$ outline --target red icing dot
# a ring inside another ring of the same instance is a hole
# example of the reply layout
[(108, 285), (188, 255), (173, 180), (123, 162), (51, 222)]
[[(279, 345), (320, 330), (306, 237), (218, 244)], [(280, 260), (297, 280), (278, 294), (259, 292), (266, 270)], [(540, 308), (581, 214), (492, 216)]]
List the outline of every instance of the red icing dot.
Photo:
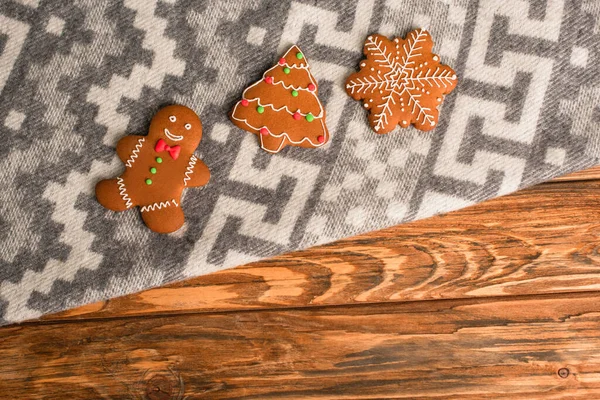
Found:
[(279, 63), (280, 65), (284, 65), (286, 62), (285, 58), (281, 57), (283, 58), (280, 58)]
[(269, 132), (267, 128), (264, 127), (260, 129), (260, 134), (263, 135), (269, 135)]
[(317, 87), (313, 84), (311, 82), (308, 86), (308, 88), (310, 91), (314, 91), (316, 88)]
[(317, 141), (320, 143), (324, 143), (325, 139), (325, 137), (321, 135), (317, 137)]
[(265, 79), (264, 79), (267, 84), (272, 84), (273, 82), (273, 77), (269, 76), (266, 76)]
[(293, 115), (293, 118), (296, 120), (300, 120), (301, 118), (301, 114), (299, 112), (295, 112)]
[(242, 99), (241, 101), (241, 105), (245, 107), (249, 105), (249, 101), (246, 99)]

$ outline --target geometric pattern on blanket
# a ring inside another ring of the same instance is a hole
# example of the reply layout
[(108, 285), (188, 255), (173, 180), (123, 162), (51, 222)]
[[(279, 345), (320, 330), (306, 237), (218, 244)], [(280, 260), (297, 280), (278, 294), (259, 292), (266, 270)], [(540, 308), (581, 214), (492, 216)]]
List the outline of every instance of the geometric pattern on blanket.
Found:
[[(0, 2), (0, 182), (4, 189), (0, 194), (0, 323), (6, 324), (279, 254), (460, 208), (597, 163), (600, 152), (600, 5), (596, 0), (578, 1), (563, 0), (327, 1), (254, 0), (222, 2), (181, 0), (65, 1), (11, 0)], [(182, 202), (187, 224), (175, 234), (160, 235), (147, 230), (137, 212), (114, 213), (99, 206), (92, 189), (99, 180), (119, 173), (122, 168), (115, 153), (116, 142), (126, 134), (146, 134), (151, 116), (164, 104), (186, 104), (201, 116), (205, 134), (196, 154), (211, 168), (212, 178), (205, 188), (187, 193)], [(409, 128), (378, 136), (369, 127), (365, 110), (345, 93), (344, 82), (358, 67), (365, 38), (372, 33), (402, 37), (415, 28), (429, 29), (442, 62), (455, 68), (459, 86), (445, 99), (437, 128), (426, 133)], [(292, 44), (297, 44), (311, 61), (311, 69), (320, 86), (320, 97), (327, 109), (330, 143), (319, 149), (287, 148), (274, 156), (261, 150), (256, 139), (230, 124), (228, 113), (248, 84), (256, 80)]]

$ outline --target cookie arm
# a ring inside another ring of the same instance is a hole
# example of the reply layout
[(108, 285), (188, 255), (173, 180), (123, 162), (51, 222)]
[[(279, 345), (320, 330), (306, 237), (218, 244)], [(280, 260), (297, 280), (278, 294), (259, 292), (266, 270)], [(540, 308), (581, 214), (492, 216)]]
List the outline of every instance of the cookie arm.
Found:
[(202, 160), (198, 159), (194, 156), (190, 161), (185, 173), (184, 178), (184, 185), (187, 187), (198, 187), (203, 186), (207, 184), (210, 178), (210, 172), (207, 166)]
[(126, 163), (132, 155), (137, 145), (141, 146), (141, 143), (145, 140), (145, 136), (135, 135), (129, 135), (120, 139), (116, 147), (116, 151), (119, 157), (123, 163)]

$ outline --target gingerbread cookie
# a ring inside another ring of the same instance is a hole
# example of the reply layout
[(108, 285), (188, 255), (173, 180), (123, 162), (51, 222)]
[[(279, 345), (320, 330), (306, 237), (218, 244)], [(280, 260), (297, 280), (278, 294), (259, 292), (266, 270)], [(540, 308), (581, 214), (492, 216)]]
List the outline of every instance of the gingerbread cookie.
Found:
[(233, 123), (242, 129), (258, 135), (260, 139), (261, 147), (268, 152), (277, 153), (288, 145), (310, 148), (323, 146), (329, 139), (329, 134), (325, 122), (325, 111), (318, 98), (318, 89), (317, 84), (309, 69), (308, 63), (304, 55), (297, 46), (292, 46), (279, 61), (276, 65), (265, 72), (262, 79), (249, 87), (243, 92), (242, 98), (235, 106), (230, 116)]
[(372, 35), (367, 37), (363, 51), (367, 58), (360, 62), (360, 71), (351, 75), (346, 82), (346, 91), (354, 100), (363, 100), (364, 107), (370, 111), (369, 120), (372, 128), (378, 133), (388, 133), (398, 125), (405, 128), (412, 124), (418, 129), (426, 131), (434, 128), (438, 121), (438, 106), (442, 103), (444, 96), (452, 91), (457, 83), (457, 76), (451, 67), (441, 64), (439, 56), (432, 53), (433, 42), (430, 34), (426, 30), (418, 29), (410, 32), (405, 39), (396, 38), (392, 41), (382, 35)]
[(184, 214), (181, 208), (181, 198), (183, 190), (187, 187), (201, 187), (209, 181), (210, 173), (206, 165), (193, 154), (202, 137), (202, 127), (200, 119), (192, 109), (178, 105), (172, 105), (164, 108), (157, 112), (151, 121), (148, 136), (128, 135), (118, 142), (116, 150), (119, 157), (125, 165), (125, 172), (117, 178), (100, 181), (96, 186), (96, 197), (103, 206), (114, 211), (123, 211), (136, 206), (140, 207), (142, 219), (151, 230), (160, 233), (174, 232), (184, 224)]

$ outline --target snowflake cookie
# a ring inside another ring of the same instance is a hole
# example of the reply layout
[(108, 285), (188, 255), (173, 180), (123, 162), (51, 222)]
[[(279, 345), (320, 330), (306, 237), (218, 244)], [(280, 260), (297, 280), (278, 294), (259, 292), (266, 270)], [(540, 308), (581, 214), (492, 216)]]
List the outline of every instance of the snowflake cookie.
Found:
[(372, 128), (378, 133), (387, 133), (394, 129), (397, 124), (404, 128), (412, 124), (418, 129), (426, 131), (434, 128), (438, 120), (438, 107), (442, 102), (445, 94), (449, 93), (456, 87), (457, 77), (453, 69), (440, 63), (440, 57), (432, 52), (433, 42), (430, 34), (421, 28), (410, 32), (405, 39), (396, 38), (392, 41), (381, 35), (368, 35), (363, 51), (367, 58), (360, 62), (360, 71), (351, 75), (346, 82), (346, 91), (354, 100), (363, 100), (364, 107), (370, 111), (369, 120)]

